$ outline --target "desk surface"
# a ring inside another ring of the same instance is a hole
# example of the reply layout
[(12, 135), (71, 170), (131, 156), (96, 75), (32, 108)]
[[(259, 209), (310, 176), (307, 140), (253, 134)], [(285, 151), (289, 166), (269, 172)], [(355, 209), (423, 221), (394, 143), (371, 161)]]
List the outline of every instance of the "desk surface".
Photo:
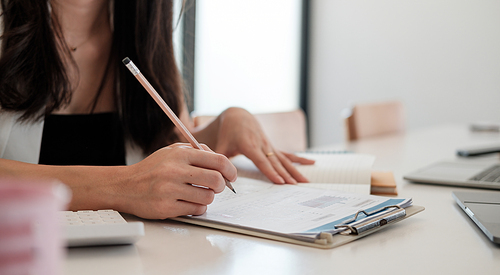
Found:
[[(410, 183), (402, 179), (403, 175), (436, 161), (455, 158), (455, 149), (459, 147), (500, 142), (500, 133), (471, 133), (464, 125), (452, 125), (414, 131), (401, 135), (363, 140), (347, 145), (331, 146), (330, 150), (344, 148), (360, 153), (374, 154), (377, 158), (373, 169), (393, 171), (398, 185), (399, 197), (413, 197), (414, 204), (425, 206), (426, 210), (411, 218), (382, 230), (370, 236), (334, 249), (325, 250), (289, 244), (169, 221), (144, 221), (146, 235), (134, 245), (69, 249), (64, 268), (64, 274), (275, 274), (383, 274), (498, 274), (500, 267), (500, 247), (491, 243), (455, 203), (450, 192), (464, 188)], [(137, 218), (126, 215), (127, 220), (136, 220)]]

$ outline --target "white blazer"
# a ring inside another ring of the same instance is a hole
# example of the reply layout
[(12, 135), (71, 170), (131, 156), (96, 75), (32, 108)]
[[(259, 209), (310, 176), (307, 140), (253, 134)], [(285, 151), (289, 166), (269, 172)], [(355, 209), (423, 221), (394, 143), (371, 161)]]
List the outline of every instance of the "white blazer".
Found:
[[(43, 129), (44, 122), (43, 120), (36, 122), (19, 122), (18, 119), (22, 114), (18, 112), (0, 112), (0, 158), (14, 160), (29, 163), (38, 164), (40, 152)], [(126, 164), (129, 165), (139, 162), (145, 157), (141, 149), (130, 142), (126, 142)]]

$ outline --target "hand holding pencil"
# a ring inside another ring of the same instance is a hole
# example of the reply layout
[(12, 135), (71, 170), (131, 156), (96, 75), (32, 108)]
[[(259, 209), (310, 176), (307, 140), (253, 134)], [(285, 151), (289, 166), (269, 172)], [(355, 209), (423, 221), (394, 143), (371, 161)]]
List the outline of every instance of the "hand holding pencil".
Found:
[[(136, 78), (142, 85), (160, 107), (170, 119), (182, 134), (190, 143), (193, 147), (203, 151), (205, 151), (203, 148), (185, 126), (182, 122), (155, 90), (148, 81), (142, 74), (132, 61), (127, 57), (122, 60), (122, 61)], [(236, 193), (229, 180), (225, 179), (226, 181), (226, 186), (235, 193)]]

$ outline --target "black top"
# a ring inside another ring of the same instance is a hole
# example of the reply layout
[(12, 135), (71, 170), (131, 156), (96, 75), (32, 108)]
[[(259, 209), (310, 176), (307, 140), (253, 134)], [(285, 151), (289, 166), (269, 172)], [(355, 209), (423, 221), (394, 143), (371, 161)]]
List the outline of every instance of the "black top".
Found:
[(52, 114), (45, 117), (39, 160), (39, 164), (60, 165), (125, 165), (125, 149), (123, 132), (117, 113), (96, 113), (98, 114), (78, 115), (56, 115)]

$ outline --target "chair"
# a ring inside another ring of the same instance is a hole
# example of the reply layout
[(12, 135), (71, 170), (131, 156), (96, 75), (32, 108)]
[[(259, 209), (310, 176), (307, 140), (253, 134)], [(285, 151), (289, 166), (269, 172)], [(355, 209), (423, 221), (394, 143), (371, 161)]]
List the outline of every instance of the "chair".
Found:
[(404, 108), (403, 104), (398, 101), (387, 101), (383, 102), (358, 104), (350, 109), (344, 110), (342, 116), (344, 119), (346, 139), (348, 141), (354, 141), (359, 139), (394, 133), (403, 132), (405, 127)]
[[(305, 114), (301, 109), (286, 112), (266, 113), (254, 114), (255, 117), (260, 124), (265, 134), (266, 134), (274, 148), (287, 152), (291, 152), (304, 151), (307, 147), (307, 133)], [(199, 115), (192, 116), (195, 127), (208, 123), (215, 118), (215, 116)]]

